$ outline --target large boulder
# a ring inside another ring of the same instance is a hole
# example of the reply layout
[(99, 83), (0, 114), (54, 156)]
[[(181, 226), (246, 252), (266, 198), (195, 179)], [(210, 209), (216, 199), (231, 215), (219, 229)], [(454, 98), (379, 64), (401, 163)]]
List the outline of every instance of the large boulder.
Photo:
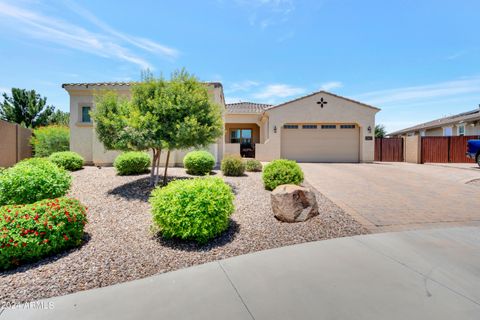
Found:
[(271, 194), (271, 201), (272, 209), (276, 218), (281, 221), (288, 222), (300, 222), (305, 221), (319, 214), (318, 209), (318, 205), (314, 193), (308, 189), (303, 187), (291, 184), (281, 185), (275, 188)]

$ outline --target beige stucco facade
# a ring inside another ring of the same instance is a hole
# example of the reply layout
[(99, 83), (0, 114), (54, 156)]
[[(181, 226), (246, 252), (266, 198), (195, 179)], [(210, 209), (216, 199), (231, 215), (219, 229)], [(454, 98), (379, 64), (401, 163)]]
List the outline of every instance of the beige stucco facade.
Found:
[[(119, 94), (128, 97), (130, 96), (130, 84), (126, 83), (113, 83), (111, 84), (65, 84), (63, 86), (70, 96), (70, 150), (78, 153), (83, 156), (87, 164), (104, 165), (111, 165), (120, 152), (106, 150), (96, 135), (93, 122), (88, 123), (82, 122), (82, 107), (88, 107), (95, 108), (95, 96), (103, 92), (113, 90)], [(225, 104), (222, 87), (218, 83), (207, 84), (213, 101), (217, 104), (224, 110)], [(219, 163), (223, 157), (224, 139), (220, 138), (217, 143), (205, 148), (214, 155)], [(169, 165), (182, 165), (184, 156), (189, 150), (179, 150), (171, 153), (169, 161)], [(164, 165), (166, 161), (166, 152), (162, 152), (161, 163)]]
[[(252, 110), (228, 109), (225, 105), (222, 86), (218, 83), (208, 85), (213, 101), (222, 107), (225, 126), (223, 137), (207, 148), (216, 157), (218, 164), (222, 159), (224, 154), (240, 155), (241, 143), (232, 143), (231, 134), (233, 130), (244, 129), (251, 133), (251, 140), (255, 158), (265, 162), (291, 156), (294, 160), (314, 162), (372, 162), (374, 158), (374, 139), (375, 115), (380, 109), (323, 91), (299, 98), (283, 104)], [(106, 150), (96, 136), (93, 123), (83, 123), (81, 108), (87, 106), (94, 108), (94, 96), (104, 90), (114, 90), (126, 96), (130, 94), (129, 85), (123, 84), (94, 85), (90, 84), (63, 85), (70, 95), (70, 106), (71, 150), (80, 153), (88, 163), (99, 165), (110, 165), (119, 152)], [(183, 157), (190, 150), (180, 150), (172, 153), (170, 165), (182, 165)], [(302, 135), (308, 131), (298, 131), (295, 135), (286, 135), (284, 125), (297, 125), (300, 130), (306, 130), (304, 125), (314, 128)], [(335, 130), (326, 131), (322, 125), (335, 126)], [(321, 99), (327, 102), (322, 106), (317, 103)]]
[[(269, 126), (267, 134), (269, 138), (265, 142), (260, 148), (258, 156), (259, 160), (268, 160), (280, 158), (282, 154), (281, 133), (285, 124), (316, 124), (320, 126), (323, 124), (332, 124), (340, 126), (342, 124), (355, 124), (359, 130), (359, 156), (358, 158), (360, 162), (372, 162), (374, 159), (374, 144), (373, 133), (375, 125), (375, 114), (380, 110), (369, 106), (325, 92), (321, 92), (278, 106), (268, 110), (268, 120)], [(317, 103), (322, 97), (327, 103), (322, 107)], [(306, 143), (302, 146), (306, 149), (310, 148), (310, 144)], [(338, 146), (339, 153), (342, 146)], [(335, 148), (331, 152), (335, 153)]]

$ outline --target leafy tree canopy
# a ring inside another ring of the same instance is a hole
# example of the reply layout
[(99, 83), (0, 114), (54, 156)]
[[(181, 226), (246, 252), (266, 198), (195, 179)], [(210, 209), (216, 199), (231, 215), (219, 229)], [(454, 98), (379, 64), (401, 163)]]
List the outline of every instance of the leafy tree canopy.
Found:
[(51, 124), (68, 125), (69, 119), (69, 113), (63, 112), (59, 110), (55, 111), (55, 108), (46, 104), (47, 101), (47, 97), (42, 97), (33, 90), (29, 90), (17, 88), (12, 88), (10, 97), (7, 93), (2, 93), (3, 100), (0, 104), (0, 119), (11, 122), (16, 123), (28, 128), (34, 128)]
[(379, 124), (375, 126), (375, 137), (378, 138), (384, 138), (386, 135), (386, 130), (384, 125)]
[[(152, 168), (158, 167), (161, 151), (166, 149), (168, 157), (171, 150), (203, 147), (215, 142), (223, 133), (223, 124), (221, 114), (221, 107), (212, 102), (205, 84), (199, 82), (197, 78), (183, 69), (173, 73), (170, 80), (166, 80), (162, 77), (156, 79), (148, 72), (143, 74), (142, 81), (133, 85), (130, 100), (119, 96), (114, 92), (104, 92), (97, 96), (96, 107), (92, 114), (96, 127), (97, 135), (106, 148), (112, 150), (141, 150), (152, 149), (154, 156), (152, 162)], [(166, 176), (165, 168), (164, 183)]]

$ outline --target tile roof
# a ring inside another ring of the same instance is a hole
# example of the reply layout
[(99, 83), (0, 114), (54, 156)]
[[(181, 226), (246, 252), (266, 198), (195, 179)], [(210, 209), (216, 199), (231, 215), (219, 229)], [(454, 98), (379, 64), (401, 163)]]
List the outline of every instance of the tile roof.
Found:
[(390, 133), (387, 135), (400, 135), (405, 134), (409, 132), (428, 129), (439, 127), (452, 124), (461, 123), (469, 121), (475, 121), (480, 120), (480, 108), (474, 110), (438, 119), (407, 128)]
[[(85, 86), (86, 88), (91, 87), (97, 87), (120, 86), (124, 86), (128, 87), (138, 82), (97, 82), (93, 83), (66, 83), (62, 84), (62, 88), (68, 87), (71, 86)], [(222, 84), (219, 82), (203, 82), (208, 85), (212, 85), (217, 88), (218, 87), (222, 87)]]
[(266, 109), (271, 109), (279, 107), (290, 103), (310, 97), (319, 94), (326, 94), (345, 100), (370, 108), (376, 110), (380, 111), (381, 109), (358, 101), (335, 94), (332, 93), (324, 90), (320, 90), (294, 99), (286, 102), (280, 103), (281, 104), (271, 106)]
[(236, 103), (226, 104), (227, 113), (250, 113), (259, 114), (266, 110), (267, 109), (273, 105), (257, 103), (249, 102), (239, 102), (241, 103)]

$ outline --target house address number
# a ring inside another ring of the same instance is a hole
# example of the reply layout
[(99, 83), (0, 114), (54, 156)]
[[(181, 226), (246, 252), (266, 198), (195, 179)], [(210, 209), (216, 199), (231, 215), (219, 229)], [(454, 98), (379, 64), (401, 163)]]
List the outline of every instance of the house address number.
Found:
[(365, 140), (368, 141), (372, 141), (373, 139), (373, 137), (371, 136), (365, 136)]

